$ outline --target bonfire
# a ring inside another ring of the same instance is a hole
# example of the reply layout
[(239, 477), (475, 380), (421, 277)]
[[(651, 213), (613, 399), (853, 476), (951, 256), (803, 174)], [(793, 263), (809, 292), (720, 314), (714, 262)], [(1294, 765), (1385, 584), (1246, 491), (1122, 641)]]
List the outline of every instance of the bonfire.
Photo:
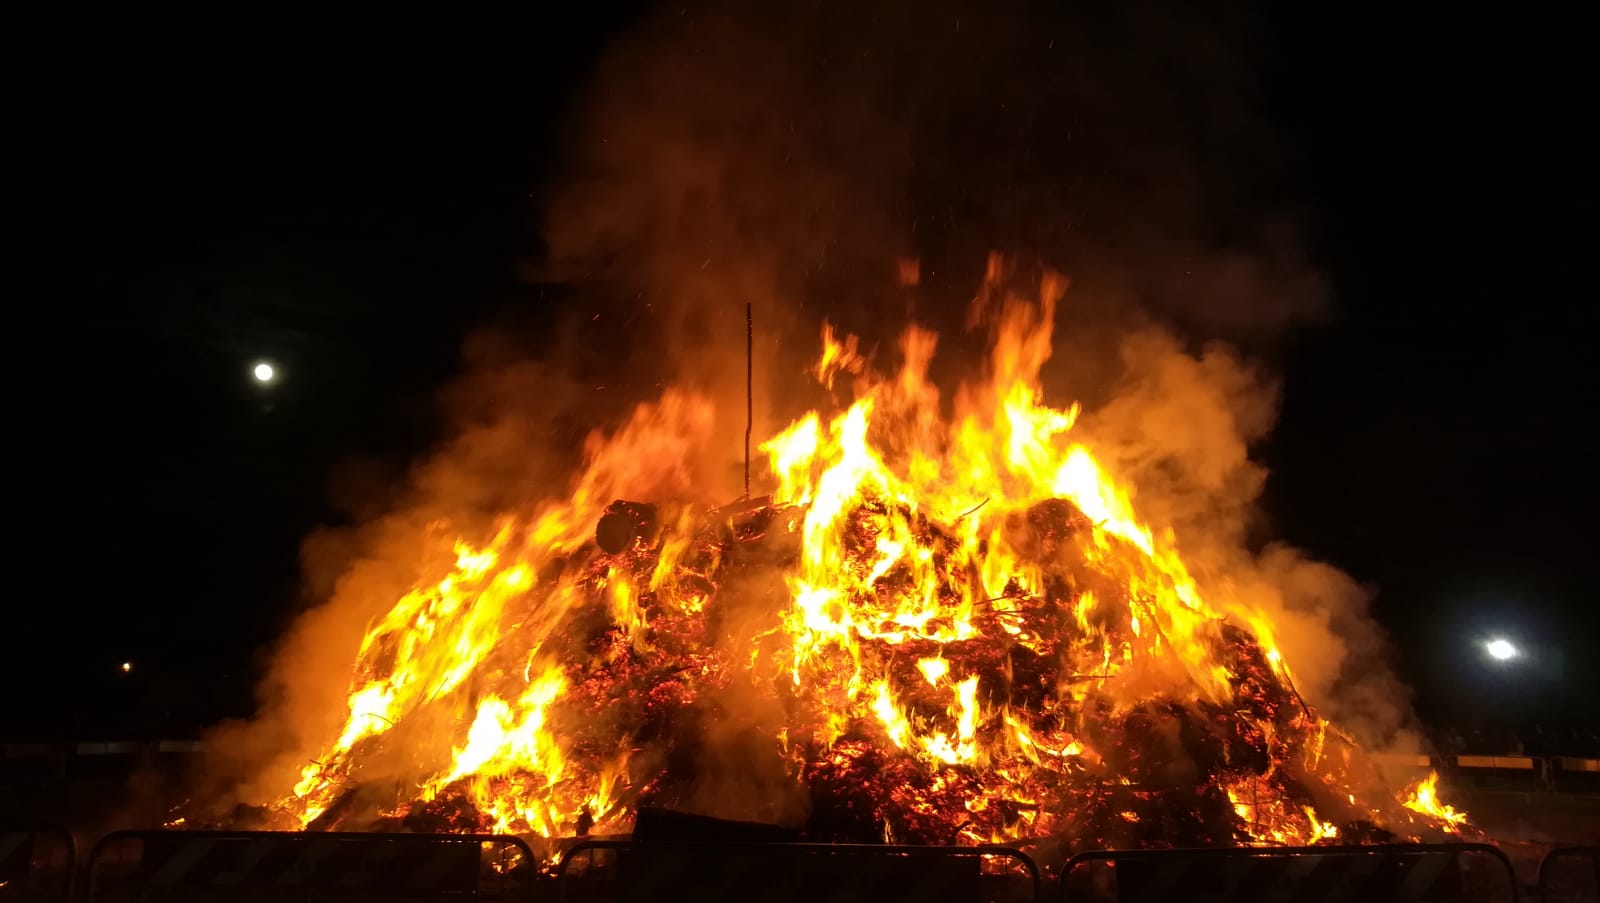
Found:
[(1438, 802), (1431, 783), (1398, 796), (1384, 790), (1357, 745), (1303, 700), (1263, 613), (1202, 589), (1170, 535), (1137, 517), (1128, 493), (1073, 434), (1079, 408), (1048, 405), (1039, 386), (1065, 281), (1051, 275), (1028, 300), (985, 289), (977, 316), (992, 338), (983, 371), (948, 399), (927, 377), (937, 337), (916, 327), (903, 334), (895, 372), (878, 374), (852, 339), (826, 330), (814, 375), (840, 399), (837, 411), (810, 413), (758, 446), (767, 466), (758, 495), (720, 506), (663, 498), (617, 498), (630, 467), (647, 465), (706, 404), (675, 390), (640, 408), (620, 430), (590, 446), (587, 467), (565, 496), (508, 516), (488, 541), (457, 541), (454, 568), (406, 594), (370, 625), (354, 665), (346, 723), (275, 808), (291, 824), (313, 829), (489, 831), (562, 838), (628, 833), (645, 807), (717, 812), (705, 788), (741, 787), (738, 816), (786, 824), (809, 841), (1053, 845), (1072, 849), (1201, 845), (1354, 843), (1436, 837), (1459, 829), (1463, 817)]

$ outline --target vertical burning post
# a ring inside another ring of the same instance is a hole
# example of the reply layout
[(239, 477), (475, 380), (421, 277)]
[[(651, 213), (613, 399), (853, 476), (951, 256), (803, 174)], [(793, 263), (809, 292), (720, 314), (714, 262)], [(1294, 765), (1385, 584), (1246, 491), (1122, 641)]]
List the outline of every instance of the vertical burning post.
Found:
[(746, 303), (747, 336), (747, 420), (744, 447), (744, 499), (749, 500), (751, 496), (750, 487), (750, 446), (753, 423), (753, 317), (752, 302)]

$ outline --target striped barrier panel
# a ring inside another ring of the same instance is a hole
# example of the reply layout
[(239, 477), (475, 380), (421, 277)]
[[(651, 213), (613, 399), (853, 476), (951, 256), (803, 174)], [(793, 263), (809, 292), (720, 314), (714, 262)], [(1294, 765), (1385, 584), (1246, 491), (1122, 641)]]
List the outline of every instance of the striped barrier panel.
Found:
[(1549, 790), (1549, 763), (1545, 759), (1527, 756), (1490, 756), (1463, 755), (1455, 757), (1452, 771), (1447, 778), (1448, 782), (1463, 789), (1524, 792)]
[(1063, 903), (1334, 903), (1339, 900), (1351, 903), (1477, 903), (1481, 901), (1518, 901), (1518, 893), (1511, 861), (1499, 850), (1486, 844), (1396, 845), (1357, 847), (1234, 848), (1086, 852), (1075, 856), (1064, 866), (1060, 883)]
[(1463, 755), (1456, 757), (1456, 764), (1458, 768), (1467, 769), (1485, 769), (1515, 771), (1536, 771), (1536, 761), (1534, 757), (1522, 756), (1485, 756)]
[(1538, 879), (1541, 903), (1600, 903), (1600, 846), (1554, 848), (1540, 861), (1538, 872)]
[(55, 826), (0, 827), (0, 903), (64, 903), (70, 898), (76, 855), (75, 841), (67, 829)]
[(1423, 754), (1396, 754), (1374, 753), (1367, 757), (1386, 780), (1396, 786), (1414, 783), (1424, 778), (1429, 774), (1441, 770), (1433, 757)]
[(130, 756), (138, 754), (141, 750), (141, 744), (130, 741), (100, 741), (96, 742), (80, 742), (74, 745), (72, 752), (78, 756)]
[(1388, 770), (1427, 770), (1435, 767), (1433, 759), (1429, 756), (1424, 754), (1398, 754), (1374, 753), (1368, 757), (1381, 768)]
[(198, 754), (204, 751), (205, 745), (203, 741), (189, 740), (161, 740), (157, 741), (95, 741), (73, 742), (12, 742), (0, 744), (0, 759), (23, 759), (56, 758), (76, 756), (131, 756), (150, 751), (165, 754)]
[(1041, 898), (1041, 878), (1037, 866), (1022, 852), (1005, 847), (949, 847), (766, 843), (703, 843), (587, 841), (574, 846), (560, 862), (557, 872), (558, 899), (566, 903), (635, 903), (684, 900), (699, 903), (961, 903), (1031, 903)]
[(88, 859), (88, 903), (156, 903), (179, 900), (189, 903), (220, 903), (325, 900), (355, 901), (502, 900), (527, 898), (538, 866), (526, 843), (510, 836), (347, 833), (130, 831), (110, 834), (96, 844)]
[(1600, 792), (1600, 759), (1561, 756), (1553, 759), (1552, 782), (1556, 790), (1571, 793), (1593, 793)]

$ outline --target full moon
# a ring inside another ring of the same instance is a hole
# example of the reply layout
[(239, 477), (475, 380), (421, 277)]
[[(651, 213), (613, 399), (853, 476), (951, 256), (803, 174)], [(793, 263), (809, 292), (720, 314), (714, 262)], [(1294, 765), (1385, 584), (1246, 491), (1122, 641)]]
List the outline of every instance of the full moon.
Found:
[(1516, 657), (1519, 653), (1515, 645), (1505, 639), (1498, 638), (1489, 641), (1485, 646), (1486, 650), (1491, 657), (1499, 661), (1507, 661)]
[(275, 369), (270, 363), (264, 362), (260, 362), (254, 365), (252, 372), (255, 379), (259, 382), (264, 384), (273, 381), (276, 375)]

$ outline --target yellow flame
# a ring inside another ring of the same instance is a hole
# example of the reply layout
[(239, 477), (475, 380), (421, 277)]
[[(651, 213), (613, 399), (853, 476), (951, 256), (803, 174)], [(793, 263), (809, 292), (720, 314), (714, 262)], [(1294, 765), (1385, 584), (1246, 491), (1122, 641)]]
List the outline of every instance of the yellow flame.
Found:
[[(1136, 515), (1133, 493), (1092, 450), (1076, 404), (1047, 404), (1040, 381), (1065, 280), (1047, 275), (1031, 302), (1001, 291), (1005, 267), (996, 257), (973, 311), (992, 339), (983, 375), (947, 397), (927, 377), (938, 339), (915, 327), (902, 336), (898, 371), (884, 375), (870, 367), (856, 339), (827, 329), (813, 375), (831, 390), (846, 373), (854, 395), (832, 413), (808, 412), (761, 444), (773, 501), (766, 533), (796, 545), (770, 586), (784, 588), (754, 638), (727, 657), (717, 588), (733, 549), (731, 516), (663, 501), (633, 547), (614, 556), (596, 552), (590, 540), (606, 505), (618, 498), (650, 499), (695, 487), (694, 457), (714, 424), (709, 403), (675, 390), (640, 408), (618, 432), (586, 444), (587, 465), (565, 496), (503, 520), (487, 543), (454, 542), (430, 575), (374, 618), (361, 643), (345, 700), (346, 718), (283, 804), (305, 823), (328, 811), (370, 748), (419, 763), (424, 800), (462, 795), (493, 830), (548, 835), (627, 829), (633, 806), (663, 768), (644, 726), (668, 705), (655, 696), (746, 680), (783, 699), (792, 719), (771, 731), (797, 781), (809, 754), (847, 758), (864, 744), (919, 771), (896, 798), (913, 810), (942, 793), (962, 801), (973, 823), (949, 828), (970, 842), (999, 842), (1056, 831), (1073, 813), (1044, 809), (1043, 789), (1092, 779), (1125, 793), (1129, 778), (1107, 770), (1115, 754), (1103, 728), (1157, 700), (1241, 713), (1244, 687), (1290, 689), (1288, 668), (1267, 617), (1232, 597), (1224, 582), (1190, 573), (1169, 530), (1156, 530)], [(1314, 842), (1339, 836), (1309, 805), (1283, 799), (1270, 772), (1225, 787), (1236, 814), (1256, 843)], [(1245, 727), (1249, 742), (1314, 771), (1336, 797), (1345, 791), (1323, 722), (1301, 706), (1284, 706)], [(1465, 817), (1438, 803), (1428, 782), (1405, 805), (1455, 827)], [(1005, 651), (999, 663), (971, 664), (979, 641)], [(1029, 660), (1060, 666), (1048, 680), (1023, 672)]]
[(1467, 819), (1467, 815), (1442, 802), (1437, 795), (1438, 774), (1430, 770), (1429, 775), (1412, 786), (1408, 791), (1402, 802), (1407, 809), (1440, 820), (1447, 831), (1456, 831)]

